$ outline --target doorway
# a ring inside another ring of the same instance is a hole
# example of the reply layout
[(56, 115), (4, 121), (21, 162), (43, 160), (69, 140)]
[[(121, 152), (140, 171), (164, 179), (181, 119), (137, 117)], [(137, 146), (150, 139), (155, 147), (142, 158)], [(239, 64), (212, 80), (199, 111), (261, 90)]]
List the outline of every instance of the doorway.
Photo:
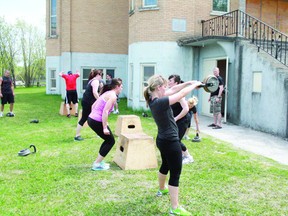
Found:
[[(205, 59), (203, 62), (203, 78), (207, 77), (209, 75), (213, 74), (213, 68), (218, 67), (220, 71), (220, 76), (223, 78), (224, 82), (224, 86), (228, 85), (227, 80), (228, 82), (228, 57), (222, 57), (224, 58), (210, 59)], [(206, 93), (208, 92), (203, 92), (202, 97), (202, 109), (201, 111), (202, 115), (213, 117), (213, 114), (210, 113), (210, 103), (207, 103), (210, 95)], [(226, 122), (227, 118), (227, 93), (222, 95), (222, 102), (221, 106), (222, 114), (223, 121)]]

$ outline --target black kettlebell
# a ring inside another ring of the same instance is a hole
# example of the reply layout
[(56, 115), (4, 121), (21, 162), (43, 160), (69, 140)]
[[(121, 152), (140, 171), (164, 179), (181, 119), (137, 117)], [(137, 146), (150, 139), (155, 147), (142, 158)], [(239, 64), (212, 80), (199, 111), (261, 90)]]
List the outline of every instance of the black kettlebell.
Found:
[[(32, 153), (36, 153), (36, 146), (34, 145), (30, 145), (30, 147), (26, 149), (24, 149), (18, 152), (18, 156), (27, 156)], [(31, 152), (29, 148), (30, 148), (33, 147), (34, 151), (35, 152)]]

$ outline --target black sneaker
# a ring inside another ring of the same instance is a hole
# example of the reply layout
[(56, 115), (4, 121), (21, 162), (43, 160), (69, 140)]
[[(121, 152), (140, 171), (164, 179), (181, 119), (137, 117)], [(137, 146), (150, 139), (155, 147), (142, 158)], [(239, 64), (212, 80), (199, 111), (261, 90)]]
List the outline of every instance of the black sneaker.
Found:
[(67, 114), (67, 117), (70, 118), (70, 114)]
[(75, 113), (75, 117), (78, 117), (78, 113)]
[(80, 141), (85, 140), (80, 136), (76, 136), (75, 138), (74, 136), (74, 141)]
[(13, 112), (10, 112), (5, 115), (8, 117), (14, 117), (15, 116)]

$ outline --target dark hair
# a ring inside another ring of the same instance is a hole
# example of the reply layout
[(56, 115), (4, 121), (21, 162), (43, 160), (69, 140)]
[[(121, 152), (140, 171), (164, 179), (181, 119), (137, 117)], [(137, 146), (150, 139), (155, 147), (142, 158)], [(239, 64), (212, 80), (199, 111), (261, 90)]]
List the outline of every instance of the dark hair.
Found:
[(113, 78), (110, 84), (105, 84), (102, 89), (100, 93), (100, 95), (101, 95), (107, 91), (115, 89), (116, 87), (121, 85), (122, 83), (122, 79), (118, 78)]
[(111, 74), (109, 73), (107, 73), (106, 76), (108, 76), (112, 79), (113, 78)]
[(92, 79), (98, 75), (98, 74), (102, 76), (102, 70), (92, 69), (91, 68), (91, 72), (89, 74), (88, 81)]
[(178, 83), (179, 85), (181, 83), (181, 79), (179, 75), (170, 75), (168, 79), (170, 80), (170, 79), (174, 78), (174, 81)]

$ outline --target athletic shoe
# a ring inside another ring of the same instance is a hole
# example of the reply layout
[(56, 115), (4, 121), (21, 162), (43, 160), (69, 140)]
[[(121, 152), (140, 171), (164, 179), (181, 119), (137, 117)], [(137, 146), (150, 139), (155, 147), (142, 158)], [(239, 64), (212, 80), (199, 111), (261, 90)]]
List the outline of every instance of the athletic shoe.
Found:
[(193, 163), (194, 161), (193, 157), (190, 155), (189, 156), (185, 156), (182, 161), (182, 165), (183, 164)]
[(78, 117), (78, 113), (75, 113), (75, 117)]
[(93, 171), (99, 171), (106, 170), (110, 169), (110, 164), (108, 164), (103, 161), (99, 163), (95, 163), (94, 161), (92, 168)]
[(172, 215), (189, 216), (192, 214), (186, 210), (182, 207), (179, 206), (178, 208), (174, 209), (170, 208), (169, 214)]
[(201, 140), (202, 139), (198, 136), (195, 136), (192, 140), (192, 142), (200, 142)]
[(207, 126), (209, 127), (215, 127), (217, 125), (213, 123), (209, 125)]
[(119, 114), (119, 112), (120, 111), (117, 110), (113, 111), (113, 114)]
[(160, 190), (160, 188), (156, 194), (157, 197), (162, 197), (160, 196), (169, 194), (169, 192), (168, 188), (164, 188), (166, 189)]
[(70, 118), (70, 114), (67, 114), (67, 117)]
[(85, 140), (80, 136), (76, 136), (75, 138), (74, 136), (74, 141), (80, 141)]
[(16, 115), (12, 112), (10, 112), (5, 115), (9, 117), (14, 117)]
[(185, 135), (184, 138), (184, 140), (190, 140), (190, 137), (187, 135)]
[(0, 112), (0, 117), (3, 117), (3, 112)]
[(222, 127), (217, 125), (216, 126), (211, 129), (222, 129)]

